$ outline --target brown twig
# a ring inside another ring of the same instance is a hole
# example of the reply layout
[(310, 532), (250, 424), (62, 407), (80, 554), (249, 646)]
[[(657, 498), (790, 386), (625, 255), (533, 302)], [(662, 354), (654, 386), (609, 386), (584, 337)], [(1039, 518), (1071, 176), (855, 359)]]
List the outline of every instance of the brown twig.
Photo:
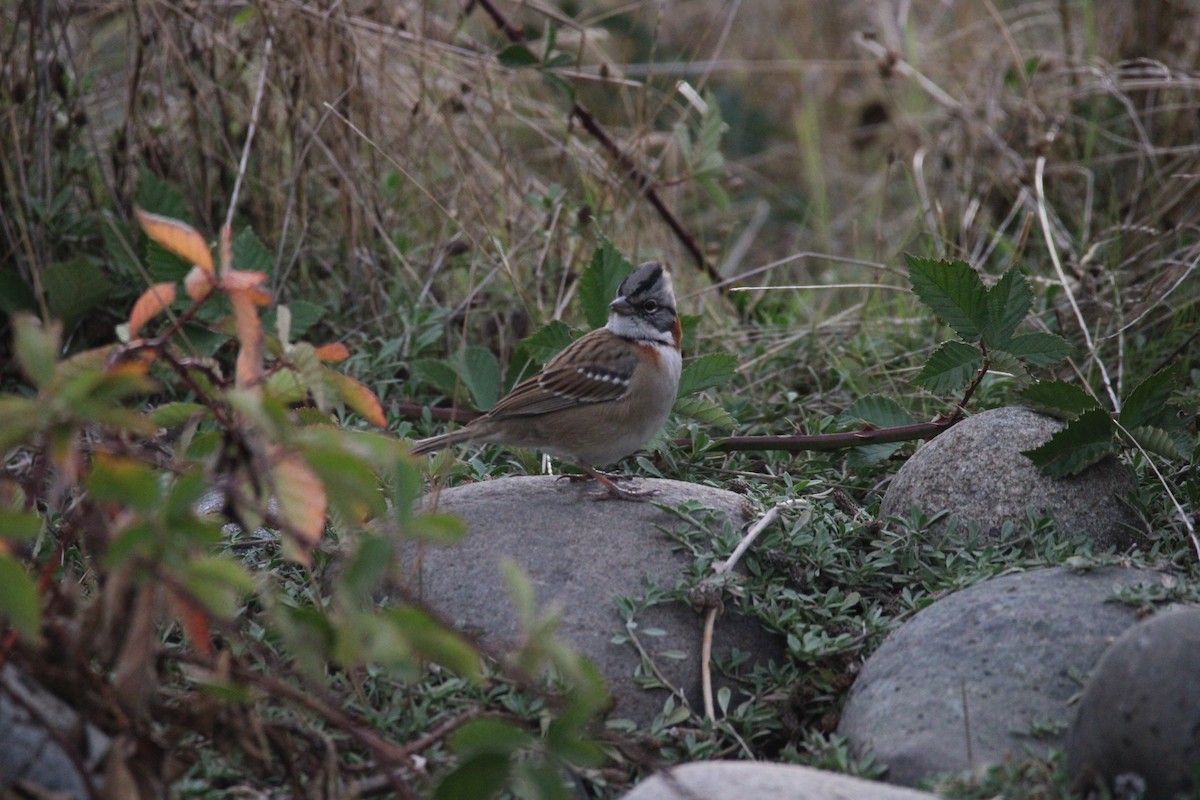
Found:
[[(717, 452), (767, 451), (799, 452), (812, 451), (830, 452), (870, 444), (890, 443), (934, 438), (962, 419), (962, 407), (978, 384), (978, 378), (961, 401), (955, 414), (928, 422), (884, 428), (872, 428), (829, 434), (814, 434), (743, 436), (716, 437), (710, 440), (710, 449)], [(421, 419), (427, 411), (433, 419), (461, 423), (465, 423), (482, 416), (481, 412), (455, 407), (437, 408), (415, 403), (397, 402), (390, 407), (393, 413), (405, 419)], [(670, 443), (677, 447), (691, 447), (691, 438), (676, 438)]]
[[(627, 177), (654, 208), (695, 261), (697, 266), (717, 284), (721, 284), (722, 276), (704, 255), (703, 249), (696, 237), (670, 208), (657, 191), (653, 177), (640, 167), (628, 153), (624, 151), (587, 108), (576, 100), (572, 102), (571, 113), (619, 166)], [(514, 44), (526, 44), (526, 38), (523, 30), (510, 22), (491, 0), (478, 0), (479, 4), (502, 33)], [(727, 294), (728, 288), (722, 287), (721, 291)]]

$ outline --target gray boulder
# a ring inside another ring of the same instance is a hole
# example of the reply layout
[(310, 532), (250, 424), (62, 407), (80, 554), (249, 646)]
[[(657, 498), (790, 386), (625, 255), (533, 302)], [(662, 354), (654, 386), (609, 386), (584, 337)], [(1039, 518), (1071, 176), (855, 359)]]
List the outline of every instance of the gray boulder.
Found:
[(1081, 574), (1056, 567), (994, 578), (939, 599), (892, 633), (865, 663), (847, 701), (838, 731), (848, 738), (852, 754), (861, 757), (871, 754), (888, 768), (887, 781), (911, 786), (930, 776), (983, 767), (1009, 758), (1044, 757), (1061, 748), (1070, 713), (1068, 702), (1080, 687), (1073, 676), (1089, 672), (1111, 640), (1136, 622), (1135, 610), (1109, 601), (1118, 589), (1136, 584), (1156, 585), (1170, 578), (1154, 571), (1108, 567)]
[(111, 747), (108, 737), (92, 725), (83, 723), (73, 709), (10, 664), (0, 668), (0, 796), (8, 797), (7, 790), (17, 786), (32, 794), (36, 788), (45, 796), (82, 799), (93, 796), (92, 790), (101, 783), (103, 761)]
[(687, 764), (653, 776), (624, 796), (623, 800), (789, 800), (935, 800), (936, 795), (802, 766), (753, 762), (709, 761)]
[(1103, 655), (1089, 679), (1068, 736), (1066, 750), (1068, 769), (1081, 790), (1107, 784), (1109, 788), (1144, 786), (1146, 800), (1167, 800), (1178, 797), (1195, 797), (1200, 754), (1200, 608), (1179, 608), (1165, 611), (1128, 629)]
[(986, 538), (998, 539), (1006, 522), (1021, 524), (1029, 511), (1053, 515), (1063, 532), (1088, 536), (1099, 550), (1110, 548), (1124, 549), (1140, 540), (1145, 526), (1123, 500), (1135, 489), (1131, 477), (1117, 459), (1109, 457), (1076, 476), (1060, 480), (1045, 476), (1022, 452), (1039, 446), (1064, 427), (1064, 422), (1024, 408), (1009, 407), (986, 411), (967, 418), (919, 448), (894, 476), (881, 504), (880, 517), (907, 517), (914, 506), (928, 516), (948, 511), (948, 516), (934, 525), (934, 533), (946, 530), (950, 517), (956, 517), (961, 526), (974, 527)]
[[(424, 599), (465, 629), (494, 642), (514, 641), (520, 634), (520, 626), (498, 566), (504, 558), (515, 560), (528, 574), (536, 590), (539, 608), (556, 606), (563, 614), (558, 635), (598, 666), (617, 702), (611, 716), (647, 723), (660, 712), (668, 695), (665, 690), (649, 692), (640, 687), (634, 675), (642, 666), (641, 654), (629, 643), (614, 643), (613, 638), (625, 630), (614, 600), (620, 596), (642, 598), (649, 583), (670, 590), (682, 580), (691, 560), (661, 528), (672, 529), (684, 524), (678, 516), (655, 507), (655, 502), (673, 506), (691, 500), (724, 515), (738, 527), (749, 518), (745, 498), (732, 492), (694, 484), (656, 479), (639, 480), (636, 486), (660, 491), (654, 502), (594, 501), (590, 496), (597, 488), (592, 484), (575, 484), (545, 476), (494, 479), (444, 490), (436, 496), (437, 508), (465, 519), (469, 533), (466, 541), (448, 548), (426, 547), (420, 555), (420, 586)], [(635, 635), (664, 678), (683, 691), (694, 709), (699, 707), (702, 616), (684, 603), (659, 604), (638, 615)], [(755, 623), (728, 612), (717, 623), (713, 653), (727, 654), (732, 646), (764, 659), (782, 653), (782, 644)]]

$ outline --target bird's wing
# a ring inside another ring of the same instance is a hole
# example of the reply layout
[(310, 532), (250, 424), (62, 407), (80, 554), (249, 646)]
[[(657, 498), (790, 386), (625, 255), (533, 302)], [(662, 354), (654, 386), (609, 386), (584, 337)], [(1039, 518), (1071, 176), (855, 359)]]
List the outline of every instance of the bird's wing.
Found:
[(547, 364), (541, 371), (520, 384), (498, 402), (488, 415), (493, 418), (537, 415), (585, 404), (617, 401), (627, 396), (638, 358), (636, 350), (630, 343), (603, 327), (591, 332), (572, 343)]

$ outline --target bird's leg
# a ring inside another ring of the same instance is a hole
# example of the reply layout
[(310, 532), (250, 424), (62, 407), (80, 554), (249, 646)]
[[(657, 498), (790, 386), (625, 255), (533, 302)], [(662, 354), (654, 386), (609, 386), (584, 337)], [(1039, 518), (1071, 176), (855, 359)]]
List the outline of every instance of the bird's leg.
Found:
[(582, 465), (574, 465), (585, 470), (585, 474), (564, 474), (557, 477), (557, 480), (566, 480), (572, 483), (576, 483), (591, 480), (600, 480), (594, 476), (602, 476), (614, 482), (633, 480), (632, 476), (617, 473), (607, 472), (586, 467)]
[(614, 478), (585, 464), (577, 463), (574, 465), (581, 469), (605, 488), (605, 492), (595, 493), (590, 496), (595, 500), (617, 499), (631, 501), (642, 502), (653, 496), (658, 494), (658, 490), (644, 490), (624, 489), (616, 485)]

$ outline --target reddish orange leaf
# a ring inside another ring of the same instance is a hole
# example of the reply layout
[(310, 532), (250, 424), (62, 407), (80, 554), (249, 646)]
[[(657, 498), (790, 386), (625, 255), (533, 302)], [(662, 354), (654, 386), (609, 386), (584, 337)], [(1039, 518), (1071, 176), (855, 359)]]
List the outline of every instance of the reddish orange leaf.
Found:
[(254, 299), (249, 291), (238, 291), (230, 293), (230, 299), (234, 314), (239, 350), (236, 362), (235, 383), (237, 387), (242, 388), (255, 385), (262, 379), (263, 370), (264, 334)]
[(151, 319), (169, 307), (176, 297), (176, 290), (174, 282), (164, 282), (155, 284), (145, 291), (135, 303), (131, 312), (128, 325), (130, 338), (136, 338), (142, 327)]
[(184, 281), (186, 293), (192, 300), (197, 301), (208, 295), (214, 288), (213, 276), (198, 266), (194, 266), (188, 273)]
[(311, 553), (320, 539), (324, 528), (327, 505), (325, 488), (319, 478), (299, 455), (283, 454), (275, 460), (273, 470), (273, 486), (282, 519), (286, 527), (286, 532), (292, 536), (298, 546), (298, 560), (307, 564)]
[(354, 379), (340, 373), (329, 371), (339, 397), (345, 404), (360, 414), (370, 423), (382, 428), (387, 428), (387, 422), (380, 402), (371, 390)]
[(264, 273), (259, 271), (232, 270), (221, 277), (221, 287), (227, 292), (243, 291), (257, 288), (266, 282), (268, 276)]
[(135, 208), (135, 215), (142, 228), (150, 238), (172, 253), (203, 269), (210, 274), (214, 273), (214, 266), (211, 253), (203, 237), (195, 229), (179, 220), (147, 212), (139, 208)]
[(343, 343), (332, 343), (318, 347), (315, 351), (317, 356), (321, 361), (331, 363), (338, 363), (347, 359), (350, 354), (348, 349)]
[(188, 637), (196, 648), (204, 655), (212, 655), (213, 650), (209, 620), (208, 614), (204, 608), (185, 595), (169, 589), (167, 597), (169, 603)]

